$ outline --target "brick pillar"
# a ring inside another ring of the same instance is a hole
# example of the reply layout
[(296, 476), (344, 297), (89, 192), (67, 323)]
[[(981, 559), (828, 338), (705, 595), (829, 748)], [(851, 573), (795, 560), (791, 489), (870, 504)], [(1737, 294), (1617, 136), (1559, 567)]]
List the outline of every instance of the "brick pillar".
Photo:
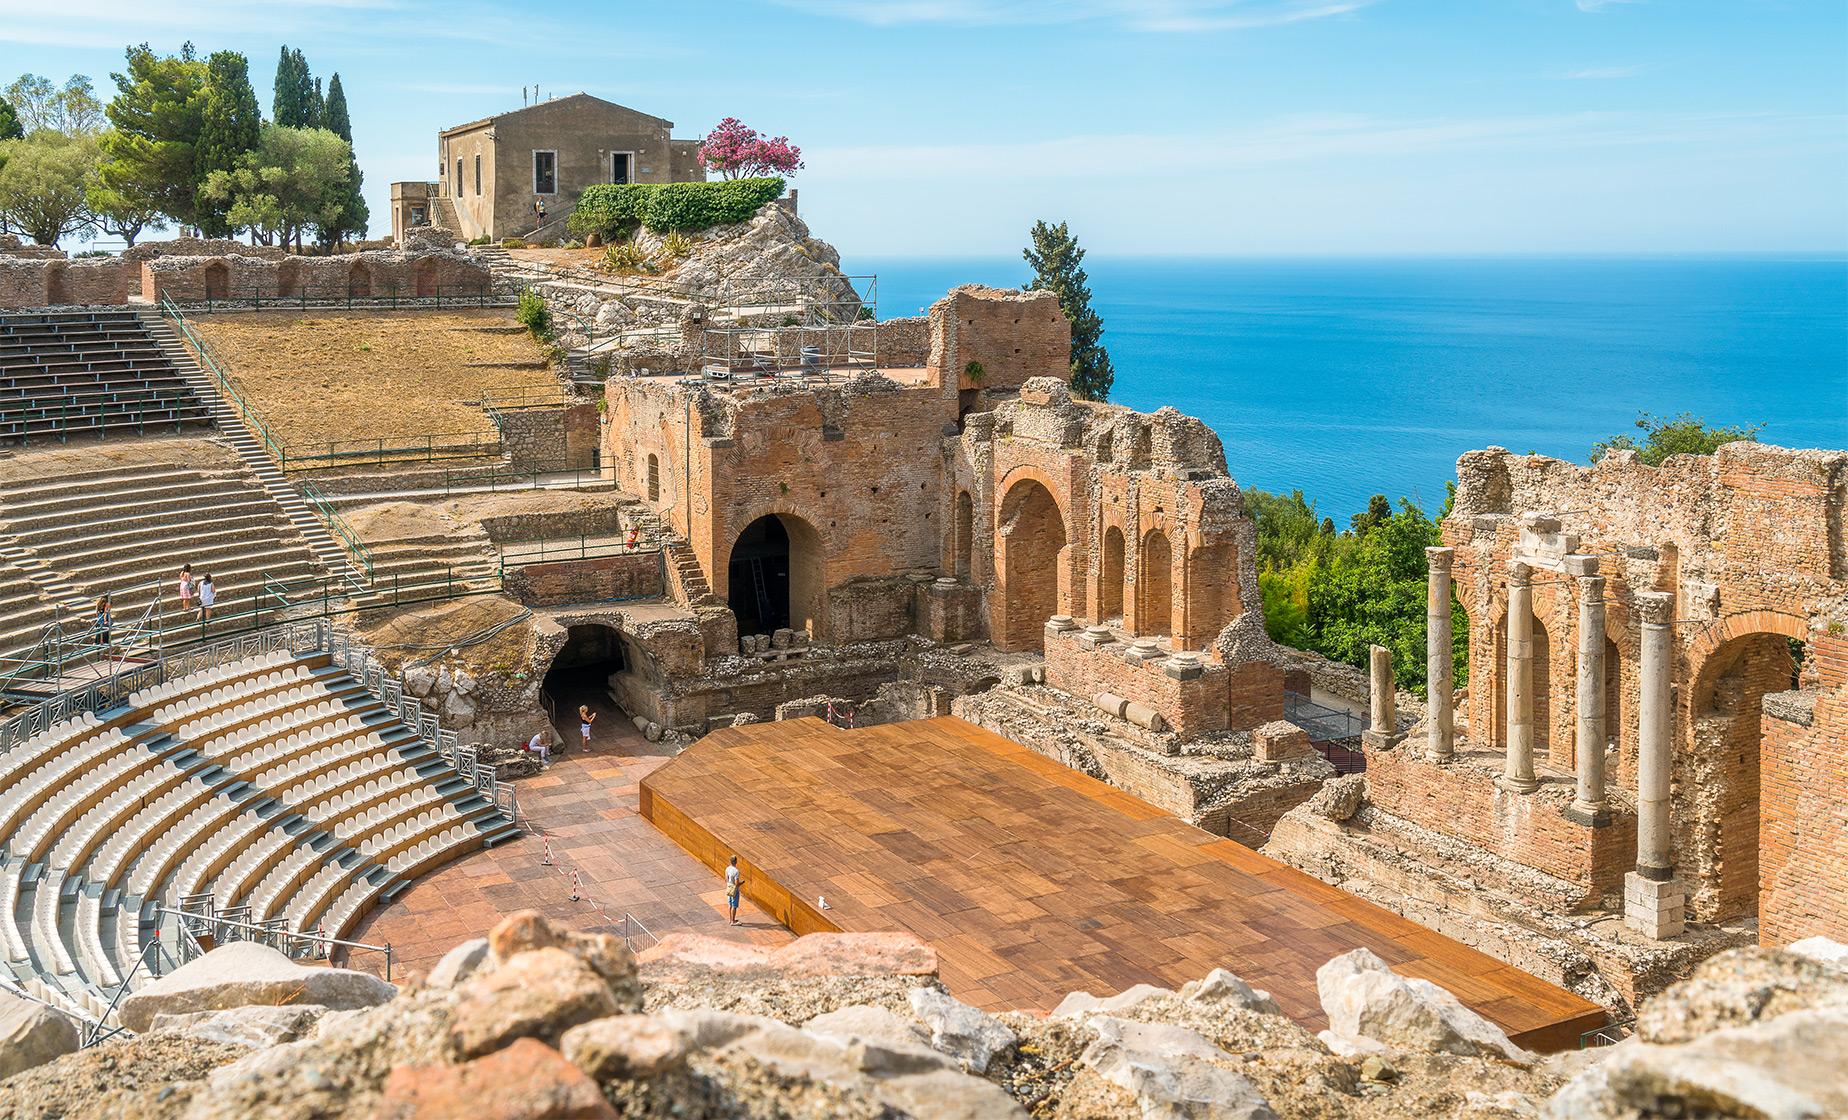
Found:
[(1434, 762), (1450, 761), (1455, 755), (1454, 732), (1452, 597), (1451, 567), (1455, 551), (1449, 548), (1430, 547), (1425, 550), (1428, 564), (1427, 643), (1427, 757)]
[(1579, 605), (1577, 662), (1576, 795), (1565, 815), (1577, 823), (1600, 827), (1610, 824), (1606, 791), (1605, 755), (1606, 749), (1605, 676), (1606, 614), (1603, 577), (1598, 574), (1599, 562), (1597, 556), (1567, 556), (1566, 569), (1576, 580)]
[(1642, 624), (1640, 674), (1637, 822), (1637, 862), (1635, 870), (1625, 875), (1624, 916), (1626, 925), (1654, 939), (1678, 936), (1685, 929), (1685, 896), (1674, 876), (1670, 814), (1670, 783), (1672, 767), (1672, 707), (1670, 685), (1673, 663), (1672, 627), (1674, 595), (1664, 592), (1641, 592), (1636, 595), (1636, 608)]
[(1531, 568), (1522, 561), (1510, 561), (1509, 566), (1507, 637), (1507, 748), (1504, 773), (1497, 783), (1510, 792), (1529, 793), (1538, 788), (1533, 759), (1534, 732), (1532, 706), (1533, 625)]

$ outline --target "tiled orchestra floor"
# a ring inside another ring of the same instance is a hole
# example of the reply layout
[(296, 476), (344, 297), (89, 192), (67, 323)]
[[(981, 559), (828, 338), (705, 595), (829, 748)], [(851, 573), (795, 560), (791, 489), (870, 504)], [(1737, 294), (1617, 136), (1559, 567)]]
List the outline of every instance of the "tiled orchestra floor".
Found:
[(746, 894), (795, 931), (910, 929), (937, 946), (945, 982), (960, 998), (986, 1008), (1049, 1008), (1071, 990), (1109, 994), (1143, 981), (1173, 987), (1222, 966), (1272, 993), (1291, 1016), (1312, 1027), (1325, 1026), (1315, 989), (1315, 968), (1346, 950), (1366, 945), (1403, 974), (1429, 978), (1531, 1046), (1559, 1050), (1606, 1021), (1598, 1006), (1228, 840), (1195, 829), (1143, 802), (959, 719), (945, 718), (844, 731), (812, 718), (716, 731), (642, 782), (642, 813), (714, 870), (735, 852), (746, 871)]
[[(669, 759), (660, 747), (647, 742), (615, 709), (606, 709), (596, 723), (591, 752), (576, 749), (556, 757), (550, 769), (516, 783), (520, 812), (544, 831), (458, 859), (421, 878), (389, 904), (372, 912), (348, 938), (374, 944), (391, 943), (395, 978), (424, 973), (457, 942), (485, 934), (505, 913), (530, 907), (573, 929), (619, 931), (625, 911), (656, 935), (686, 931), (779, 945), (792, 937), (786, 929), (747, 900), (740, 909), (741, 926), (731, 927), (725, 913), (723, 881), (638, 814), (638, 782)], [(580, 902), (571, 902), (573, 869), (581, 881)], [(372, 955), (354, 953), (351, 966), (365, 969)], [(553, 866), (544, 863), (548, 838)], [(646, 937), (636, 938), (638, 950), (650, 943)]]

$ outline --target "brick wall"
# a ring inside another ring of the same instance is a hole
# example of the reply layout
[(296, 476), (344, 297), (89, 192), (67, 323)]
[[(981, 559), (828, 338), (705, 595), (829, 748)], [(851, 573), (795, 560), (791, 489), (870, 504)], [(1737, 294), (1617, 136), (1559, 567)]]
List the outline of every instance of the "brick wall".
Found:
[[(941, 371), (944, 382), (956, 381), (960, 388), (990, 391), (1018, 388), (1029, 378), (1047, 376), (1069, 379), (1070, 328), (1052, 292), (1028, 292), (964, 285), (953, 290), (930, 308), (931, 350), (927, 365)], [(966, 373), (970, 362), (978, 362), (984, 371), (979, 382)]]
[(1760, 942), (1766, 945), (1782, 945), (1817, 934), (1848, 942), (1848, 770), (1848, 684), (1841, 679), (1848, 642), (1839, 636), (1820, 636), (1811, 646), (1824, 662), (1823, 683), (1814, 689), (1770, 695), (1765, 699), (1762, 720), (1764, 735), (1760, 748), (1759, 894), (1758, 903)]
[(1199, 677), (1182, 681), (1166, 674), (1161, 659), (1132, 665), (1124, 656), (1128, 648), (1118, 642), (1087, 650), (1080, 641), (1080, 630), (1046, 635), (1046, 683), (1087, 700), (1099, 693), (1108, 693), (1148, 705), (1161, 714), (1170, 728), (1184, 739), (1228, 728), (1227, 692), (1229, 673), (1224, 664), (1207, 664)]
[(664, 597), (665, 591), (662, 561), (659, 552), (640, 552), (596, 559), (540, 563), (511, 568), (506, 573), (505, 586), (510, 595), (527, 605), (550, 605), (627, 599)]
[(152, 301), (161, 296), (183, 303), (230, 297), (244, 300), (257, 293), (266, 299), (306, 298), (329, 300), (467, 296), (492, 284), (488, 270), (468, 255), (451, 251), (400, 251), (384, 250), (320, 257), (257, 257), (239, 254), (212, 256), (156, 256), (141, 263), (140, 295)]

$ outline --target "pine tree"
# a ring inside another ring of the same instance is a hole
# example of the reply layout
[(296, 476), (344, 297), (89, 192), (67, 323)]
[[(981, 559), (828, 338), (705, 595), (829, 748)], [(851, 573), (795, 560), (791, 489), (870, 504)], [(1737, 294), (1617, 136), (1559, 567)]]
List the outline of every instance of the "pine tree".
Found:
[(342, 139), (351, 143), (352, 137), (350, 118), (345, 95), (339, 74), (335, 72), (330, 79), (327, 88), (324, 108), (320, 126), (334, 133)]
[(0, 140), (22, 139), (24, 134), (22, 125), (12, 105), (4, 98), (0, 96)]
[(1028, 285), (1029, 290), (1054, 291), (1071, 328), (1070, 384), (1073, 392), (1083, 398), (1098, 401), (1107, 400), (1115, 376), (1107, 351), (1099, 342), (1103, 331), (1101, 318), (1092, 310), (1086, 272), (1080, 267), (1084, 253), (1063, 222), (1055, 226), (1037, 220), (1031, 232), (1032, 246), (1022, 252), (1026, 262), (1034, 268), (1036, 276)]
[[(229, 171), (238, 167), (241, 159), (258, 147), (262, 121), (256, 95), (250, 83), (246, 57), (234, 51), (218, 51), (208, 58), (200, 137), (194, 151), (195, 181), (202, 185), (213, 171)], [(212, 237), (226, 237), (232, 232), (223, 208), (200, 197), (196, 215), (203, 232)]]
[(349, 172), (335, 220), (322, 233), (329, 242), (341, 242), (354, 235), (363, 236), (369, 223), (369, 210), (362, 194), (363, 176), (351, 151), (352, 136), (349, 110), (340, 77), (336, 72), (328, 81), (321, 125), (349, 144)]
[(282, 127), (309, 128), (318, 127), (320, 94), (312, 77), (302, 52), (284, 46), (279, 59), (275, 83), (272, 115), (275, 123)]

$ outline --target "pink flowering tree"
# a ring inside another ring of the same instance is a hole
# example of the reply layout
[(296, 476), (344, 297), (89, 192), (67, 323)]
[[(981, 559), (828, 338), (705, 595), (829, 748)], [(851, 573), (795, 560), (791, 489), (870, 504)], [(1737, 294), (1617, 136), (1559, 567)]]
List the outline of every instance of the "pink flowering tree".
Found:
[(707, 169), (719, 172), (725, 180), (789, 174), (803, 167), (800, 149), (781, 136), (766, 139), (737, 119), (729, 117), (721, 121), (703, 141), (699, 150), (699, 159)]

